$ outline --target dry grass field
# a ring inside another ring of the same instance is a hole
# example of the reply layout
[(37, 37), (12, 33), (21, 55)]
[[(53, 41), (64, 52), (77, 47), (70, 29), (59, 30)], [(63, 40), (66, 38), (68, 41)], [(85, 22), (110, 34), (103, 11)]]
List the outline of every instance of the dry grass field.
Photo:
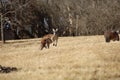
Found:
[(40, 41), (40, 37), (39, 39), (29, 39), (23, 40), (9, 41), (4, 45), (3, 46), (0, 42), (0, 65), (13, 67), (17, 67), (19, 69), (17, 72), (13, 72), (5, 74), (6, 73), (0, 73), (0, 80), (120, 80), (120, 42), (118, 41), (114, 41), (116, 42), (111, 41), (110, 43), (105, 43), (105, 41), (103, 35), (101, 36), (92, 36), (72, 37), (60, 37), (59, 40), (57, 48), (51, 45), (49, 50), (47, 49), (39, 50)]

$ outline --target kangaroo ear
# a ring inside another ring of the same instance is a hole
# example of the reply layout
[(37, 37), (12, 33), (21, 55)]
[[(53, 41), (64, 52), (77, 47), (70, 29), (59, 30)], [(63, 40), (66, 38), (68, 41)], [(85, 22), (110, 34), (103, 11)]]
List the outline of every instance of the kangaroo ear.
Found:
[(52, 29), (54, 33), (55, 31), (54, 27), (53, 29)]
[(56, 30), (57, 33), (58, 29), (58, 27)]

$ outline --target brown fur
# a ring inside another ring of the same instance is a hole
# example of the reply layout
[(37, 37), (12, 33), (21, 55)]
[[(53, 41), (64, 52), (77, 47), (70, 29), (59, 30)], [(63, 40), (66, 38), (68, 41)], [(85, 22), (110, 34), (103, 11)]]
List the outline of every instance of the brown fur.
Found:
[(52, 40), (53, 44), (53, 46), (57, 46), (58, 39), (58, 35), (55, 33), (59, 30), (58, 29), (54, 30), (56, 29), (53, 29), (53, 34), (48, 34), (43, 37), (44, 38), (50, 38)]
[(110, 40), (117, 41), (115, 40), (119, 41), (119, 36), (118, 32), (114, 31), (106, 31), (104, 34), (105, 40), (106, 42), (110, 42)]
[(40, 47), (41, 51), (45, 46), (45, 48), (49, 48), (49, 47), (52, 42), (52, 40), (50, 38), (46, 37), (44, 38), (42, 38), (41, 41)]

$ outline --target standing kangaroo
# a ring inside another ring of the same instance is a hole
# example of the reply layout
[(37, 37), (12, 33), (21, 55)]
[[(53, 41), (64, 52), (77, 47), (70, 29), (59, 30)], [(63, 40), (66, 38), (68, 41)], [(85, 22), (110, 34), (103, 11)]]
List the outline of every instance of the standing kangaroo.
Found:
[(106, 42), (110, 42), (110, 40), (117, 41), (115, 40), (119, 41), (119, 34), (118, 33), (120, 32), (116, 31), (106, 31), (104, 34), (105, 40)]
[(51, 39), (53, 43), (53, 46), (57, 46), (58, 40), (58, 33), (57, 35), (58, 29), (51, 29), (53, 30), (53, 34), (48, 34), (43, 37), (43, 38), (47, 38), (46, 37)]

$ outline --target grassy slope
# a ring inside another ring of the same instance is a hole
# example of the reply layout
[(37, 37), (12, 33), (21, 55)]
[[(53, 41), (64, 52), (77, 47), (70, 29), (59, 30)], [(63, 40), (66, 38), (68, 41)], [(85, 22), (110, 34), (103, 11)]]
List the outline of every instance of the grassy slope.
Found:
[(17, 72), (13, 72), (8, 74), (0, 74), (0, 80), (119, 80), (120, 78), (120, 42), (117, 42), (105, 43), (104, 38), (103, 36), (84, 36), (82, 37), (65, 37), (59, 38), (59, 40), (58, 47), (54, 47), (51, 45), (50, 49), (47, 49), (39, 50), (39, 47), (40, 39), (23, 40), (13, 41), (8, 41), (7, 44), (3, 45), (0, 44), (0, 65), (7, 66), (13, 66), (21, 69)]

